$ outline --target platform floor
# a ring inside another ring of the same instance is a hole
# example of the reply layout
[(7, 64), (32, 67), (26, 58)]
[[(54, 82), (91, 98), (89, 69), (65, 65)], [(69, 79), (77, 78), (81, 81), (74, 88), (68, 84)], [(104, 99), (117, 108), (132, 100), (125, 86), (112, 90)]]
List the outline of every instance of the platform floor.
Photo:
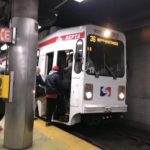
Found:
[[(99, 150), (101, 149), (97, 147), (75, 136), (60, 129), (55, 126), (51, 126), (47, 127), (45, 126), (45, 122), (39, 119), (34, 121), (34, 131), (33, 146), (25, 150)], [(0, 150), (7, 150), (7, 149), (3, 147), (3, 142), (4, 130), (0, 131)], [(2, 121), (2, 127), (4, 121)]]

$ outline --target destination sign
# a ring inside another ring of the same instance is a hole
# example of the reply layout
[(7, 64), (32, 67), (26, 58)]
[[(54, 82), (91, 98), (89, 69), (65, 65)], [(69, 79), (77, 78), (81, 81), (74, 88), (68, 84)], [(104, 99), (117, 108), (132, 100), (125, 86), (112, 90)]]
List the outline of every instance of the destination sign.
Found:
[(98, 37), (94, 35), (90, 35), (90, 37), (89, 41), (93, 43), (102, 43), (110, 45), (117, 46), (120, 44), (116, 41), (111, 40)]

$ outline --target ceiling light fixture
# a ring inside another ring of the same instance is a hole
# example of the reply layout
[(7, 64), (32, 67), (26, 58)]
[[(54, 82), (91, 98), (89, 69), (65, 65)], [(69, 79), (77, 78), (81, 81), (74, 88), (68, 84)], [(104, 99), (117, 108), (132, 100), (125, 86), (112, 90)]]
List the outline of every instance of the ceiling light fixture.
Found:
[(58, 13), (53, 14), (57, 17), (58, 15)]
[(38, 29), (41, 29), (43, 27), (39, 25), (38, 24)]
[(85, 0), (73, 0), (80, 3), (84, 1)]

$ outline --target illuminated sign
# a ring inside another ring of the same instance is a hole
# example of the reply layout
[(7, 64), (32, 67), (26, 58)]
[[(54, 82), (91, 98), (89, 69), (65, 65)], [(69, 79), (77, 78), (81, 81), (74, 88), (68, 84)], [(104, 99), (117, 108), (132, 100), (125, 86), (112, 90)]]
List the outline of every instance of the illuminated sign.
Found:
[(8, 28), (4, 28), (0, 27), (0, 42), (5, 43), (11, 43), (12, 39), (12, 29)]
[(6, 100), (9, 96), (9, 75), (0, 75), (0, 98), (5, 98)]
[(87, 51), (90, 52), (92, 52), (92, 47), (87, 47)]
[(11, 43), (15, 44), (16, 40), (16, 28), (14, 27), (12, 28), (0, 27), (0, 43)]
[(112, 41), (112, 40), (105, 39), (98, 37), (97, 37), (93, 35), (91, 35), (90, 38), (90, 42), (97, 43), (102, 43), (112, 45), (117, 46), (120, 44), (116, 41)]

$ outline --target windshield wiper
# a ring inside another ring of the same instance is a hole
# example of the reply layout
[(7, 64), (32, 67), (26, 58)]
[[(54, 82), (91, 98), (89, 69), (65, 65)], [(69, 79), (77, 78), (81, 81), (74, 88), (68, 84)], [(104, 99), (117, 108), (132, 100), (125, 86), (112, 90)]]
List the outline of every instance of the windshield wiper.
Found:
[(106, 69), (110, 72), (113, 77), (114, 80), (115, 78), (115, 81), (117, 77), (116, 76), (114, 73), (106, 63), (105, 64)]

